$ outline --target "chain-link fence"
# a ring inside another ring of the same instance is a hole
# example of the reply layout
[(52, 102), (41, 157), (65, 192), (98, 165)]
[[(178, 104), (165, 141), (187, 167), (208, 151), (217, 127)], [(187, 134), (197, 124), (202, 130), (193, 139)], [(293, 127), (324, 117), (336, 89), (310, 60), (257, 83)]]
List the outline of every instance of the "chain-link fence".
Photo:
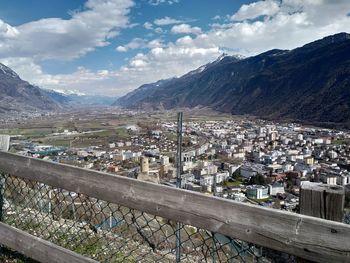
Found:
[(293, 262), (295, 258), (238, 240), (191, 226), (180, 224), (180, 227), (176, 227), (177, 223), (167, 219), (94, 198), (78, 193), (70, 192), (63, 189), (54, 188), (41, 183), (8, 175), (1, 175), (3, 189), (2, 202), (2, 221), (10, 225), (53, 243), (102, 262), (176, 262), (176, 258), (183, 262)]

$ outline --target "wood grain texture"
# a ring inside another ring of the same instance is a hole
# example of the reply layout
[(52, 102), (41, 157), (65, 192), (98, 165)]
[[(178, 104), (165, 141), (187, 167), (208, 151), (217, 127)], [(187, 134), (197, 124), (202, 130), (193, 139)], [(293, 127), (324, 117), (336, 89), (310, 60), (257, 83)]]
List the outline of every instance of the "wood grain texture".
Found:
[(9, 174), (42, 182), (49, 185), (84, 194), (103, 200), (122, 205), (135, 209), (221, 234), (295, 255), (318, 262), (350, 262), (350, 226), (344, 224), (298, 214), (251, 205), (220, 198), (213, 197), (193, 192), (140, 181), (133, 179), (108, 174), (21, 156), (0, 151), (0, 170)]
[(300, 189), (300, 212), (301, 214), (341, 222), (343, 221), (343, 215), (345, 200), (345, 192), (344, 187), (335, 185), (317, 184), (304, 184)]
[(96, 263), (97, 261), (90, 259), (69, 250), (56, 245), (52, 243), (31, 235), (25, 232), (0, 222), (0, 244), (1, 244), (20, 253), (24, 255), (40, 262), (47, 263), (70, 263), (74, 262), (79, 263)]

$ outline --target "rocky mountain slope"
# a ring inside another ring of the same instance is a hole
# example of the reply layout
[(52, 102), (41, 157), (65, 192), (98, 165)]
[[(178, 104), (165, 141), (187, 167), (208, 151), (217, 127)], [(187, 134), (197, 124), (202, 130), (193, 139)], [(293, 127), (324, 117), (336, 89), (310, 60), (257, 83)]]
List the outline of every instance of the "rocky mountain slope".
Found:
[(128, 108), (139, 109), (170, 109), (178, 107), (186, 107), (207, 106), (219, 111), (235, 114), (248, 114), (262, 117), (299, 120), (315, 123), (340, 123), (350, 127), (350, 34), (340, 33), (308, 44), (293, 50), (273, 50), (251, 57), (243, 59), (227, 56), (178, 78), (144, 85), (123, 97), (118, 99), (115, 104)]
[(34, 86), (23, 80), (12, 70), (4, 65), (0, 63), (0, 113), (3, 113), (11, 111), (21, 112), (22, 111), (37, 111), (56, 110), (60, 108), (59, 104), (46, 95), (40, 88)]
[(23, 80), (10, 68), (0, 63), (0, 113), (18, 112), (45, 111), (61, 110), (75, 107), (96, 106), (100, 105), (107, 106), (112, 104), (116, 98), (104, 96), (94, 96), (74, 94), (65, 94), (51, 90), (45, 90), (35, 86)]

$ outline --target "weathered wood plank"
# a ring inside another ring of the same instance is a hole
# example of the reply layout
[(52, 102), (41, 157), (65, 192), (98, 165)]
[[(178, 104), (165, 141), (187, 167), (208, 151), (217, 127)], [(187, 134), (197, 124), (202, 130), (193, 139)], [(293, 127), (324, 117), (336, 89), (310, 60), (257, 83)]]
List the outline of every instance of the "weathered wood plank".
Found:
[(300, 213), (306, 215), (322, 218), (334, 221), (343, 222), (343, 215), (345, 200), (345, 191), (342, 186), (321, 184), (306, 184), (301, 186), (300, 191)]
[(0, 244), (1, 244), (22, 254), (37, 261), (45, 263), (70, 263), (74, 262), (79, 263), (93, 263), (98, 261), (90, 259), (69, 250), (56, 245), (50, 242), (46, 241), (15, 228), (0, 222)]
[(8, 153), (0, 152), (0, 170), (7, 173), (21, 177), (39, 181), (49, 185), (84, 194), (103, 200), (115, 203), (180, 222), (257, 244), (319, 262), (350, 262), (350, 226), (344, 224), (292, 213), (255, 206), (224, 199), (207, 196), (202, 194), (139, 181), (137, 180), (79, 168), (67, 165), (63, 165)]

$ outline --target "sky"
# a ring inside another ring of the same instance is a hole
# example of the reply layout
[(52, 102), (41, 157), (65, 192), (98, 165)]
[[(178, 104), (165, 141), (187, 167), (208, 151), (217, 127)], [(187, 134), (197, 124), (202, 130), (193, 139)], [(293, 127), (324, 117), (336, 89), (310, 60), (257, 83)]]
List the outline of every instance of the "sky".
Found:
[(0, 62), (15, 70), (23, 79), (42, 88), (93, 95), (121, 96), (146, 83), (182, 75), (214, 60), (224, 53), (229, 55), (252, 56), (271, 49), (292, 49), (329, 35), (341, 32), (350, 32), (350, 0), (264, 0), (258, 1), (228, 0), (69, 0), (0, 0)]

